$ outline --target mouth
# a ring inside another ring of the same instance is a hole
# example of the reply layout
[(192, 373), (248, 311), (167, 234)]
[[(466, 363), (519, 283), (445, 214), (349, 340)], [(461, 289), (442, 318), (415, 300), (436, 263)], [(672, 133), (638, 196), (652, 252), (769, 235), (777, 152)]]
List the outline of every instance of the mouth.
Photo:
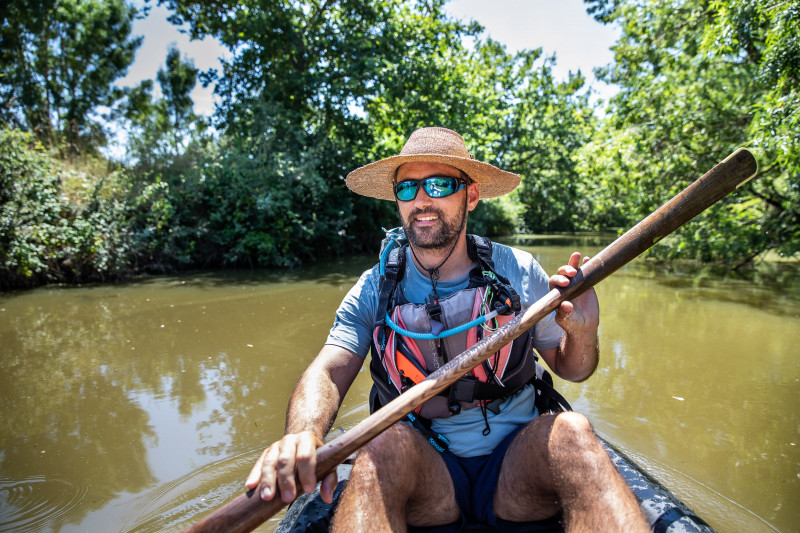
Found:
[(419, 222), (431, 222), (437, 220), (438, 220), (439, 217), (435, 215), (428, 215), (424, 216), (421, 216), (415, 217), (415, 220)]

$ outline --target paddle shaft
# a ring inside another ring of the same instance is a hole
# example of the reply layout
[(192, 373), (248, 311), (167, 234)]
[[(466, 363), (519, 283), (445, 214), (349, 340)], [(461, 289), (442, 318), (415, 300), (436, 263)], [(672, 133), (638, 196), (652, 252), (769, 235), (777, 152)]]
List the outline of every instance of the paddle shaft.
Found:
[[(638, 256), (657, 242), (722, 198), (756, 174), (757, 162), (747, 149), (739, 149), (584, 264), (567, 287), (554, 289), (495, 332), (477, 343), (430, 375), (424, 380), (380, 409), (334, 440), (318, 448), (316, 475), (321, 479), (362, 446), (415, 409), (445, 389), (557, 308), (564, 301), (578, 296)], [(235, 533), (251, 531), (280, 510), (285, 504), (277, 495), (270, 501), (262, 501), (254, 490), (239, 496), (185, 531), (194, 533), (223, 531)]]

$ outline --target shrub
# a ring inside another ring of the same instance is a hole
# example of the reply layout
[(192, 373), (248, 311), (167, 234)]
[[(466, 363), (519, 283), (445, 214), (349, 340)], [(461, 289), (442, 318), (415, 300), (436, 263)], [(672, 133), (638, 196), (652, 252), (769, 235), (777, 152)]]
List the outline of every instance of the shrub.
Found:
[(128, 271), (131, 239), (125, 223), (126, 206), (119, 171), (98, 176), (75, 170), (67, 170), (36, 141), (32, 134), (13, 130), (0, 130), (0, 289), (31, 286), (49, 282), (83, 282), (117, 277)]

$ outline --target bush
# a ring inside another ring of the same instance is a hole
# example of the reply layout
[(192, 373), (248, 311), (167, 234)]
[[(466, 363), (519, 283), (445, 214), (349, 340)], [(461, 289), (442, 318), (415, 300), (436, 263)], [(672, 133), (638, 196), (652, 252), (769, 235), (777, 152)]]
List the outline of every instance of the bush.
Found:
[(112, 173), (98, 177), (74, 170), (67, 170), (44, 149), (31, 134), (13, 130), (0, 130), (0, 289), (32, 286), (50, 282), (84, 282), (118, 277), (129, 270), (130, 235), (125, 224), (126, 208), (121, 188), (121, 173)]

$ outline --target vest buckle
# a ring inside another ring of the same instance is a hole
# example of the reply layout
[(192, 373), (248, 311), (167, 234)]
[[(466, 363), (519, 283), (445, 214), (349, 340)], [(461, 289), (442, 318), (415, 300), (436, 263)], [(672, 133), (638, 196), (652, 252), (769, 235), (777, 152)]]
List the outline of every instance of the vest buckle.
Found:
[(435, 300), (426, 302), (426, 311), (430, 319), (437, 322), (442, 323), (441, 316), (442, 318), (442, 310), (441, 305), (438, 300)]

